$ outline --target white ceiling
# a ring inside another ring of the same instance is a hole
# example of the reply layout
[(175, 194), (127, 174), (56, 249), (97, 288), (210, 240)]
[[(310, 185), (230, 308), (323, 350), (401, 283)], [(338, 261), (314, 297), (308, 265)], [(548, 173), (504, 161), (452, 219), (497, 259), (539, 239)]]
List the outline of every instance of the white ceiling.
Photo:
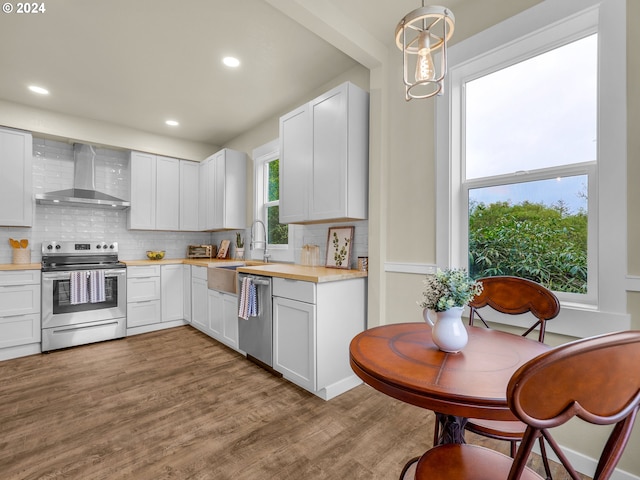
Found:
[[(111, 123), (157, 134), (217, 145), (222, 145), (266, 119), (282, 113), (299, 99), (356, 65), (355, 61), (282, 12), (301, 4), (329, 11), (324, 18), (344, 16), (343, 20), (358, 25), (385, 46), (391, 46), (396, 23), (407, 13), (421, 4), (415, 0), (59, 0), (44, 0), (46, 12), (35, 14), (0, 14), (0, 99), (62, 113)], [(449, 0), (437, 3), (453, 8), (465, 2), (507, 3), (512, 0)], [(222, 65), (221, 60), (226, 55), (237, 56), (243, 64), (233, 71)], [(26, 89), (31, 83), (50, 89), (50, 96), (37, 96)], [(164, 123), (168, 118), (180, 121), (180, 127), (168, 127)]]

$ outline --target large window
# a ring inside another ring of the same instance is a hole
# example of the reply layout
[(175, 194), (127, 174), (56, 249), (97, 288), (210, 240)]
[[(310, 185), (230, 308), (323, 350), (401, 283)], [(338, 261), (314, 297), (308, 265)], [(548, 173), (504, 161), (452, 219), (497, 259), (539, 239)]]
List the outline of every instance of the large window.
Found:
[(625, 0), (546, 0), (519, 15), (451, 47), (444, 95), (436, 100), (437, 212), (437, 266), (467, 267), (474, 276), (511, 275), (530, 278), (550, 287), (561, 298), (561, 315), (549, 325), (551, 331), (580, 336), (627, 328), (625, 279), (626, 269), (626, 67)]
[(264, 161), (264, 177), (265, 181), (264, 190), (264, 216), (266, 220), (267, 239), (270, 246), (280, 245), (288, 245), (288, 225), (279, 223), (279, 158), (271, 158)]
[(464, 83), (463, 121), (464, 135), (462, 192), (467, 208), (467, 227), (468, 269), (475, 278), (496, 275), (513, 275), (534, 280), (557, 292), (578, 294), (587, 298), (590, 288), (588, 278), (595, 278), (597, 265), (590, 248), (588, 222), (597, 222), (597, 208), (589, 208), (589, 191), (595, 191), (595, 165), (597, 153), (597, 34), (592, 34)]

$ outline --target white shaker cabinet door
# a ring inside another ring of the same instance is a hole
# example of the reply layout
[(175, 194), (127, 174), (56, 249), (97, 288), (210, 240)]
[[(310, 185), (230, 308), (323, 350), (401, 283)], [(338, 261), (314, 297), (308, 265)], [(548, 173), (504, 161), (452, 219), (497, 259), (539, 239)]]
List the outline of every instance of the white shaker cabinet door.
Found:
[(156, 155), (139, 152), (131, 152), (130, 167), (131, 176), (130, 183), (130, 201), (131, 205), (128, 212), (128, 221), (130, 229), (152, 230), (156, 228)]
[(192, 274), (191, 293), (192, 297), (191, 320), (192, 325), (201, 331), (206, 332), (208, 324), (208, 288), (206, 276), (203, 278), (197, 277), (197, 270), (204, 270), (205, 274), (206, 275), (206, 268), (202, 267), (192, 267)]
[(184, 277), (182, 264), (176, 264), (174, 265), (163, 265), (161, 268), (161, 293), (162, 315), (162, 321), (165, 322), (175, 320), (180, 320), (184, 319), (184, 302), (183, 298), (184, 294)]
[(180, 229), (180, 160), (158, 156), (156, 170), (156, 216), (155, 229), (162, 230), (176, 231)]
[(316, 391), (316, 305), (280, 297), (273, 297), (273, 315), (274, 369), (283, 374), (284, 378), (310, 391)]
[(190, 161), (182, 160), (180, 163), (180, 230), (185, 231), (197, 231), (199, 226), (199, 163)]
[(308, 193), (310, 186), (310, 178), (312, 162), (311, 122), (308, 104), (299, 108), (280, 118), (280, 156), (279, 169), (280, 192), (279, 221), (284, 224), (308, 221)]
[(32, 137), (30, 133), (16, 130), (0, 128), (0, 187), (0, 226), (10, 226), (31, 227), (33, 223), (32, 166)]

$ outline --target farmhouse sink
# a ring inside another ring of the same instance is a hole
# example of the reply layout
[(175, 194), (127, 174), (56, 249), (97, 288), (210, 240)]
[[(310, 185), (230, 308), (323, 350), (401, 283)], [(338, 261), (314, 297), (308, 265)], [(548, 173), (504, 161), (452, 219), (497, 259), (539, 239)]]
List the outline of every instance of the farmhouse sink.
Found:
[(227, 263), (219, 266), (209, 266), (207, 272), (208, 288), (210, 289), (232, 294), (237, 295), (237, 268), (247, 265), (244, 263), (240, 262), (231, 264)]

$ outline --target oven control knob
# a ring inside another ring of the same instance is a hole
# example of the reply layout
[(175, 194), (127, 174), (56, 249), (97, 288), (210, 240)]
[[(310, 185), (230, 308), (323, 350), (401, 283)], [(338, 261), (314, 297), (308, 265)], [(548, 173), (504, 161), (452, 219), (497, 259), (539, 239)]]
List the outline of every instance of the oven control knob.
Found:
[(50, 244), (46, 247), (48, 250), (52, 250), (53, 248), (54, 247)]
[(115, 247), (112, 243), (109, 247), (110, 249), (114, 249)]
[(103, 245), (100, 244), (96, 245), (96, 247), (97, 249), (101, 249), (103, 247), (101, 246)]
[(56, 245), (55, 248), (57, 250), (59, 250), (61, 247), (61, 245)]

